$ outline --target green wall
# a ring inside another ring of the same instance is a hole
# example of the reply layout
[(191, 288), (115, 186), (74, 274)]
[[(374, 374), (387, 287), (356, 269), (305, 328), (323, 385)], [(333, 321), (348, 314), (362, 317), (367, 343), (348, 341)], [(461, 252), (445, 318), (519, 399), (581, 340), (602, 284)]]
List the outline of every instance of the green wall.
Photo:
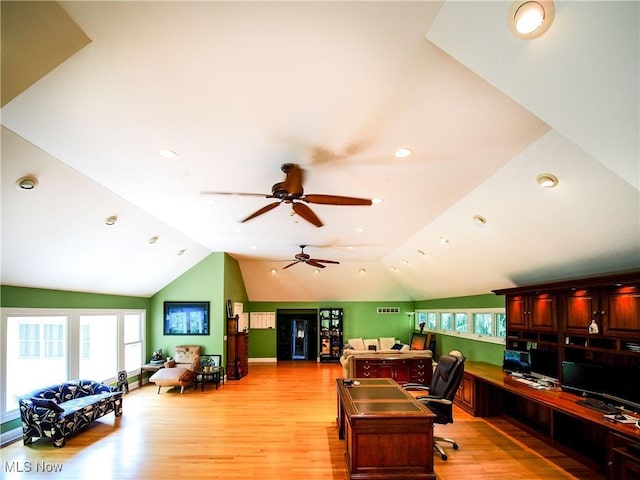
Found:
[(149, 298), (124, 296), (42, 289), (1, 285), (0, 290), (0, 306), (7, 308), (85, 308), (108, 309), (149, 309)]
[[(454, 349), (462, 351), (469, 361), (485, 362), (501, 366), (503, 357), (504, 345), (491, 343), (465, 338), (458, 337), (453, 335), (436, 334), (436, 352), (433, 353), (437, 359), (442, 354)], [(505, 308), (505, 297), (492, 294), (480, 295), (459, 297), (430, 300), (426, 300), (415, 302), (415, 309), (450, 309), (473, 308)]]
[[(331, 302), (249, 302), (249, 308), (251, 312), (275, 312), (279, 309), (315, 309), (331, 307), (343, 308), (344, 317), (344, 339), (359, 337), (371, 338), (386, 337), (394, 337), (408, 344), (413, 328), (412, 321), (406, 313), (414, 311), (414, 302), (394, 302), (347, 302), (333, 301)], [(265, 330), (250, 330), (249, 343), (249, 357), (254, 358), (275, 358), (277, 349), (275, 328)], [(377, 314), (377, 307), (399, 307), (401, 313), (393, 314)]]
[[(147, 357), (150, 357), (153, 351), (162, 348), (165, 354), (171, 355), (176, 345), (202, 345), (203, 353), (223, 355), (223, 364), (226, 360), (226, 350), (224, 340), (226, 333), (226, 299), (246, 304), (247, 297), (238, 262), (224, 253), (213, 253), (166, 286), (151, 298), (151, 306), (147, 324)], [(210, 335), (198, 336), (165, 336), (163, 330), (163, 310), (165, 301), (210, 301)]]

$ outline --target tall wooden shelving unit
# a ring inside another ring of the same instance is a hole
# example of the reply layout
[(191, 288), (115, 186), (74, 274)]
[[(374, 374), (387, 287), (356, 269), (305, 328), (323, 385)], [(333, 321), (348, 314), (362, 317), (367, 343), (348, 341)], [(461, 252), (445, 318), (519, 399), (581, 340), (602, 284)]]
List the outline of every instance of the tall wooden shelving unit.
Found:
[(249, 343), (248, 332), (238, 332), (238, 318), (227, 318), (227, 365), (226, 370), (227, 378), (231, 380), (238, 380), (247, 375), (249, 370), (248, 357), (248, 351)]
[(338, 362), (341, 354), (343, 339), (343, 308), (319, 308), (321, 349), (320, 358), (320, 362)]

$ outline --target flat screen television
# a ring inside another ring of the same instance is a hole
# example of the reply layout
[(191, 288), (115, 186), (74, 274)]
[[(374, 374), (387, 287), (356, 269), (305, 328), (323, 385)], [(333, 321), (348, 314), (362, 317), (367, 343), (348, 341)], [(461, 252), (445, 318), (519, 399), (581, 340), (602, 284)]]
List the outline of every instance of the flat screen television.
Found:
[(602, 366), (585, 364), (567, 361), (562, 361), (562, 371), (561, 386), (563, 390), (578, 394), (584, 396), (600, 396), (606, 390), (607, 386), (608, 376), (606, 368)]
[(510, 373), (514, 372), (518, 373), (529, 374), (531, 371), (531, 356), (529, 352), (511, 350), (505, 349), (503, 356), (503, 370)]
[(412, 350), (423, 350), (427, 349), (427, 341), (428, 335), (420, 333), (414, 332), (411, 339), (410, 348)]
[(209, 335), (210, 319), (210, 302), (165, 301), (164, 304), (164, 335)]
[(547, 378), (555, 380), (559, 380), (558, 361), (558, 355), (557, 351), (536, 349), (529, 350), (531, 357), (531, 374), (536, 377), (543, 378)]

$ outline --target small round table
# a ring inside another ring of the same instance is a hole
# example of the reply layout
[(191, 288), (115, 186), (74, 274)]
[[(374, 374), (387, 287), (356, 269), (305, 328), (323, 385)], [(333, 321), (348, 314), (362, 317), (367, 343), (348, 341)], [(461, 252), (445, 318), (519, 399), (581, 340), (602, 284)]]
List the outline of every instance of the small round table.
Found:
[(195, 384), (196, 390), (199, 382), (201, 384), (201, 390), (204, 391), (204, 385), (207, 383), (213, 383), (217, 390), (219, 387), (220, 381), (221, 367), (211, 367), (210, 371), (206, 371), (201, 369), (196, 370)]

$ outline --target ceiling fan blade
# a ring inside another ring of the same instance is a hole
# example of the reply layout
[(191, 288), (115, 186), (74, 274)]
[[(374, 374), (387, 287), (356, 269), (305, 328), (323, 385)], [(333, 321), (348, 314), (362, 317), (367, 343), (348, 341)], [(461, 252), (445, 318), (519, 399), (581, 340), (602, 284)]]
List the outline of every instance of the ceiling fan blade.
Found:
[(320, 268), (325, 268), (325, 265), (323, 265), (320, 263), (318, 263), (312, 259), (311, 259), (306, 262), (306, 263), (315, 267)]
[(309, 261), (319, 262), (323, 263), (332, 264), (339, 264), (339, 262), (338, 261), (319, 259), (310, 259)]
[(317, 227), (323, 226), (323, 224), (319, 218), (315, 214), (307, 205), (299, 203), (292, 203), (292, 208), (294, 212), (307, 221)]
[(288, 265), (282, 268), (284, 269), (288, 268), (300, 262), (298, 261), (293, 261), (295, 262), (291, 263)]
[(316, 194), (309, 194), (301, 197), (300, 200), (310, 203), (320, 204), (341, 205), (372, 205), (372, 200), (368, 199), (340, 196)]
[(241, 224), (250, 220), (271, 210), (280, 205), (280, 201), (277, 202), (274, 202), (263, 207), (257, 211), (245, 218), (245, 219), (241, 220)]
[(225, 192), (205, 191), (201, 191), (200, 194), (205, 196), (220, 195), (225, 195), (248, 196), (256, 197), (271, 198), (275, 198), (271, 195), (260, 193), (254, 193), (232, 192)]
[(290, 194), (303, 194), (303, 170), (296, 164), (288, 163), (282, 165), (281, 169), (285, 172), (286, 178), (283, 184), (283, 188)]

